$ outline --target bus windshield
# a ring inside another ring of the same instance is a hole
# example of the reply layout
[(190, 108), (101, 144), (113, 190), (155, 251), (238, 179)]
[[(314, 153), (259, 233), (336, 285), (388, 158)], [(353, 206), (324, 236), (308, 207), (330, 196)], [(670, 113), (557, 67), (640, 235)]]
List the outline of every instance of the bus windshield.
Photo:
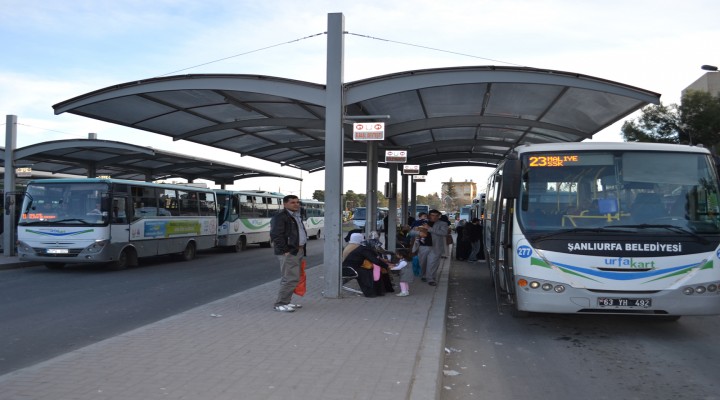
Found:
[(710, 157), (704, 154), (690, 153), (627, 151), (608, 150), (541, 153), (525, 153), (522, 157), (522, 184), (518, 207), (518, 220), (524, 233), (531, 237), (535, 234), (545, 234), (555, 231), (584, 229), (621, 230), (636, 229), (649, 230), (675, 228), (694, 234), (720, 234), (719, 192), (715, 167)]
[(109, 187), (107, 183), (93, 183), (47, 182), (28, 185), (18, 224), (20, 226), (37, 224), (48, 225), (107, 225), (108, 219), (107, 201), (101, 201), (108, 198)]

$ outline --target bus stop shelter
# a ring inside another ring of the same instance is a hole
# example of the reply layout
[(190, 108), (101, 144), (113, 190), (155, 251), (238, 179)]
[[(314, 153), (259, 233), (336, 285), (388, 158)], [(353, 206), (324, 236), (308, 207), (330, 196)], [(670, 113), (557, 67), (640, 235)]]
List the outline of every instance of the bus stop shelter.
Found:
[[(658, 104), (660, 95), (643, 89), (595, 77), (569, 72), (518, 67), (476, 66), (407, 71), (347, 83), (343, 81), (344, 61), (344, 15), (328, 14), (327, 47), (327, 78), (325, 84), (256, 75), (206, 74), (173, 76), (119, 84), (75, 97), (53, 106), (56, 114), (67, 112), (128, 127), (223, 149), (311, 172), (325, 169), (326, 223), (325, 259), (326, 297), (339, 297), (342, 210), (343, 166), (368, 165), (368, 205), (373, 207), (377, 165), (391, 168), (390, 183), (397, 183), (396, 164), (385, 164), (379, 155), (386, 150), (407, 150), (408, 164), (420, 164), (425, 171), (454, 166), (494, 166), (516, 147), (532, 143), (576, 142), (584, 140), (647, 104)], [(352, 122), (382, 116), (385, 127), (385, 140), (365, 143), (352, 140)], [(393, 236), (394, 213), (390, 213), (391, 219), (389, 236)], [(402, 192), (407, 197), (407, 179), (403, 179)]]

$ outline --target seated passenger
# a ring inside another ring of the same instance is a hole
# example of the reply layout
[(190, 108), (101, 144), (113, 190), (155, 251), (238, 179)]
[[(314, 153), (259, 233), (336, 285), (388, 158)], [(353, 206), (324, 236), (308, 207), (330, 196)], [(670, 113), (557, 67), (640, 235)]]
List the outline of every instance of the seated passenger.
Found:
[(391, 265), (377, 255), (376, 251), (371, 247), (361, 244), (356, 247), (353, 251), (349, 252), (343, 261), (342, 266), (354, 269), (358, 273), (357, 281), (359, 286), (365, 297), (374, 297), (384, 295), (385, 287), (379, 282), (374, 280), (372, 263), (380, 267), (386, 269)]

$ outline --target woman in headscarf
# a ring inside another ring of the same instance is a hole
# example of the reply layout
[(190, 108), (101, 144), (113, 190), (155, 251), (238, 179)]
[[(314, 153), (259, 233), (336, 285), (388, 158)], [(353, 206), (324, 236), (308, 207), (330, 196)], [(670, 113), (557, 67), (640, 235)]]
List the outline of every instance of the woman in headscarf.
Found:
[(352, 233), (349, 238), (347, 246), (343, 249), (342, 256), (342, 260), (343, 262), (350, 253), (363, 243), (364, 239), (364, 235), (361, 233)]
[[(342, 266), (352, 268), (358, 273), (357, 281), (359, 286), (365, 297), (375, 297), (378, 295), (383, 295), (385, 291), (380, 283), (374, 281), (373, 272), (373, 267), (367, 268), (362, 264), (369, 265), (374, 264), (387, 269), (389, 266), (387, 262), (378, 256), (377, 252), (372, 248), (364, 244), (362, 234), (352, 234), (348, 246), (343, 252), (343, 259)], [(354, 245), (354, 249), (346, 252), (351, 245)], [(365, 263), (366, 259), (369, 263)]]

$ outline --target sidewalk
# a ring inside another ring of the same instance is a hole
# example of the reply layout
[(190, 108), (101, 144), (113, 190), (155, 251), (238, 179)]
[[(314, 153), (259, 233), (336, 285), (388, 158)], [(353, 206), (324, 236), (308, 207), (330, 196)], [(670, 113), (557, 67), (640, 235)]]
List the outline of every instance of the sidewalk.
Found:
[(322, 266), (308, 270), (308, 294), (302, 298), (294, 297), (293, 301), (304, 305), (294, 313), (280, 313), (272, 309), (279, 284), (277, 280), (202, 306), (21, 370), (0, 377), (0, 392), (4, 400), (30, 399), (35, 400), (96, 399), (129, 400), (176, 399), (204, 400), (271, 399), (326, 399), (331, 400), (354, 399), (392, 400), (409, 399), (438, 399), (441, 386), (448, 279), (451, 258), (442, 259), (438, 286), (432, 287), (417, 279), (411, 286), (411, 297), (397, 297), (392, 294), (376, 298), (366, 298), (344, 291), (342, 300), (322, 298)]
[(42, 263), (36, 262), (20, 261), (19, 256), (10, 256), (10, 257), (0, 254), (0, 270), (37, 266), (38, 265), (42, 265)]

